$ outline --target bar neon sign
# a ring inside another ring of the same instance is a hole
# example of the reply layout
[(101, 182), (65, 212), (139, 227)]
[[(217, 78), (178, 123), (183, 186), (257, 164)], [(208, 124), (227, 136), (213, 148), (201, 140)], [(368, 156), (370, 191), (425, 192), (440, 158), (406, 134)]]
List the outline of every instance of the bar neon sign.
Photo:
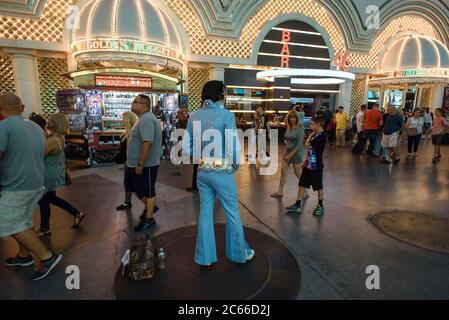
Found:
[(152, 88), (152, 77), (130, 77), (118, 76), (100, 75), (96, 75), (95, 80), (96, 86), (115, 87), (139, 88)]

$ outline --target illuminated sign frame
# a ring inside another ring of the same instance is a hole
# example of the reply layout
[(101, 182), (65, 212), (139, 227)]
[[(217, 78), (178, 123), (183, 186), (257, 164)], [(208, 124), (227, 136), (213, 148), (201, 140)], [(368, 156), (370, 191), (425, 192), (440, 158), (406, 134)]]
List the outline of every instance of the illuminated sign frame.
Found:
[(430, 77), (442, 77), (449, 78), (449, 68), (423, 68), (421, 69), (405, 69), (400, 73), (402, 78), (411, 78)]
[(113, 52), (137, 54), (152, 56), (156, 56), (173, 60), (184, 66), (184, 55), (180, 51), (158, 43), (152, 42), (141, 41), (123, 38), (124, 39), (98, 38), (91, 39), (81, 40), (72, 44), (72, 50), (74, 58), (82, 54), (88, 53), (105, 52)]
[(153, 81), (151, 77), (130, 77), (126, 76), (104, 75), (95, 75), (95, 82), (96, 86), (111, 87), (137, 88), (152, 89), (153, 85)]

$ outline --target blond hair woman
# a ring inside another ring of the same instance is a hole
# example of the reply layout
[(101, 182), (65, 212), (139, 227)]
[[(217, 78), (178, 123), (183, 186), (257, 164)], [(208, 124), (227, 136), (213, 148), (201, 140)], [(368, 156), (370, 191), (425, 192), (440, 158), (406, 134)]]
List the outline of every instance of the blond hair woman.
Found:
[(275, 198), (279, 198), (283, 197), (283, 190), (286, 183), (288, 170), (291, 164), (293, 165), (295, 174), (299, 181), (301, 174), (301, 168), (304, 156), (304, 141), (305, 131), (296, 111), (290, 111), (285, 119), (286, 131), (284, 138), (286, 145), (286, 152), (283, 158), (281, 170), (281, 176), (278, 191), (270, 195)]
[(75, 208), (65, 200), (57, 196), (56, 192), (65, 186), (66, 182), (66, 165), (64, 149), (65, 143), (65, 135), (68, 134), (70, 125), (68, 117), (64, 114), (60, 113), (54, 113), (49, 119), (47, 123), (47, 129), (49, 132), (46, 142), (45, 157), (45, 167), (44, 184), (47, 191), (39, 202), (41, 217), (40, 229), (37, 231), (39, 236), (45, 236), (51, 234), (50, 226), (51, 204), (60, 208), (66, 211), (72, 215), (74, 219), (73, 228), (77, 228), (86, 215)]
[[(121, 135), (120, 140), (120, 149), (119, 153), (115, 159), (116, 164), (125, 164), (125, 172), (126, 174), (127, 148), (127, 144), (129, 136), (133, 127), (138, 120), (137, 115), (130, 111), (126, 111), (122, 116), (125, 127), (125, 132)], [(125, 199), (124, 203), (116, 207), (116, 210), (121, 211), (126, 210), (132, 207), (132, 192), (125, 192)]]

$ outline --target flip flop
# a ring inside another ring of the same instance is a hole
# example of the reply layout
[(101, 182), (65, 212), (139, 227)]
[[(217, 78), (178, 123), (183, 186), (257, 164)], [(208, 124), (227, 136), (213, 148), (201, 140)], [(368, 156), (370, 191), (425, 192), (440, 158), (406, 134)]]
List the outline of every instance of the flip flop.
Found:
[(83, 213), (79, 213), (76, 217), (75, 215), (75, 220), (73, 225), (72, 226), (73, 230), (74, 229), (78, 228), (81, 223), (86, 216), (87, 215)]

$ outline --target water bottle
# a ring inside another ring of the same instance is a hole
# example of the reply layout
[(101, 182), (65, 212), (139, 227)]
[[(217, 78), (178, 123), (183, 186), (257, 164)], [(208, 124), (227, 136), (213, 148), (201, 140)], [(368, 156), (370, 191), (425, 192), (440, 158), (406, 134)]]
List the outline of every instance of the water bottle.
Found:
[(159, 269), (165, 269), (165, 253), (163, 249), (164, 248), (160, 248), (158, 255), (159, 265)]

